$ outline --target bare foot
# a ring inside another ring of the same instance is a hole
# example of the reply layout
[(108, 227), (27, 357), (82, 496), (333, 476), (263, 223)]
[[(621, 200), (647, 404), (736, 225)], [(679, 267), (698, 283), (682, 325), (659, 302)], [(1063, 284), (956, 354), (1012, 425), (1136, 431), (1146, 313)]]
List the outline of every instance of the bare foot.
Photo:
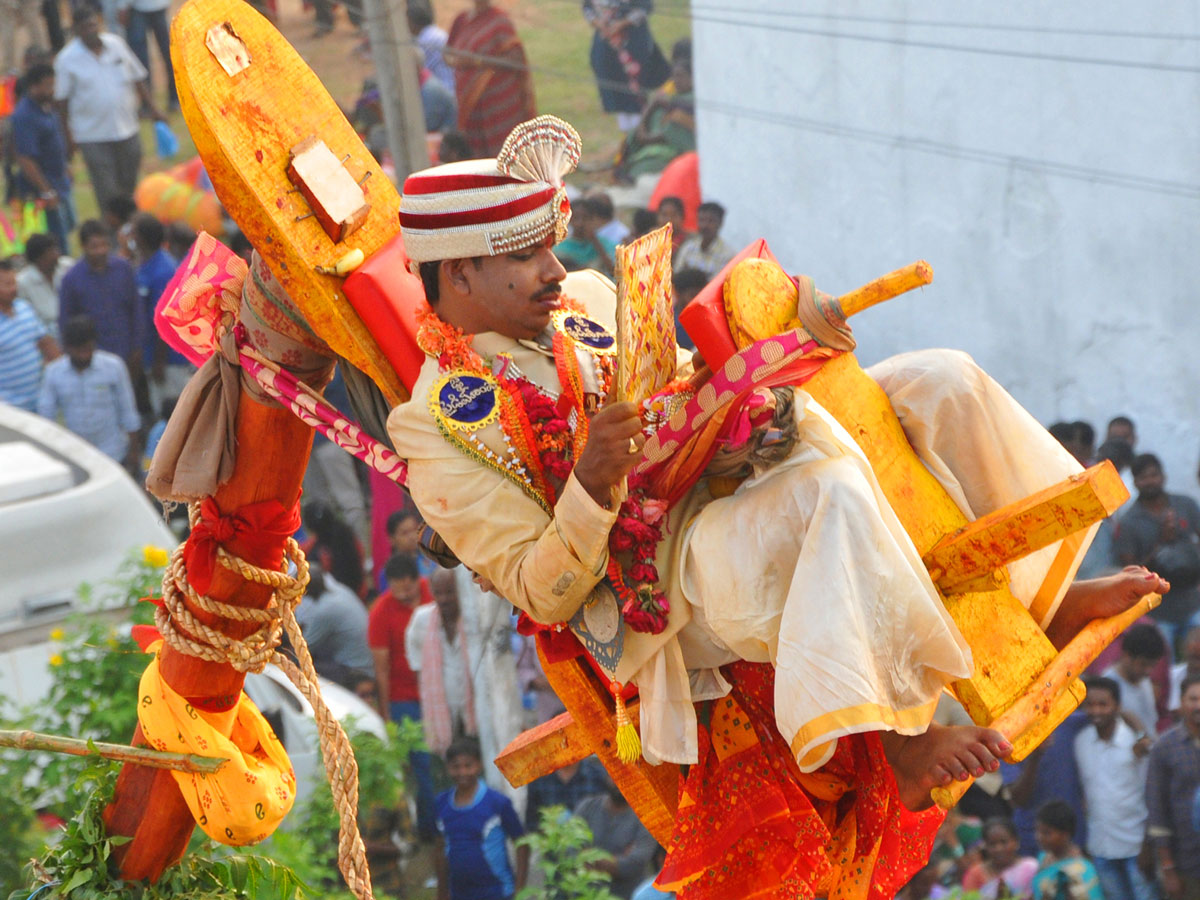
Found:
[(1048, 636), (1056, 647), (1061, 649), (1090, 621), (1119, 614), (1134, 606), (1142, 597), (1152, 593), (1165, 594), (1170, 590), (1170, 584), (1164, 579), (1142, 566), (1128, 566), (1118, 573), (1105, 577), (1075, 582), (1068, 589), (1061, 605), (1047, 631)]
[(919, 811), (932, 805), (930, 791), (935, 787), (946, 787), (956, 780), (962, 781), (998, 770), (1000, 759), (1012, 752), (1012, 745), (997, 730), (976, 726), (944, 726), (934, 723), (921, 735), (907, 736), (885, 731), (880, 734), (885, 756), (893, 768), (901, 800), (911, 811)]

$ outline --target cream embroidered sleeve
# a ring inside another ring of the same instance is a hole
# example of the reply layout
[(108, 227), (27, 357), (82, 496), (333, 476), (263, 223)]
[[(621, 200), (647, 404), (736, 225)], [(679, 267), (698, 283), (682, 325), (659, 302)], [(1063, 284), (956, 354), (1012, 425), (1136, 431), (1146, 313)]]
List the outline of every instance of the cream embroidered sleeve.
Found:
[(466, 566), (494, 582), (498, 593), (542, 623), (551, 624), (569, 620), (604, 574), (608, 560), (607, 539), (617, 514), (597, 505), (572, 475), (556, 505), (553, 519), (515, 483), (452, 449), (433, 459), (410, 458), (409, 488), (424, 517)]

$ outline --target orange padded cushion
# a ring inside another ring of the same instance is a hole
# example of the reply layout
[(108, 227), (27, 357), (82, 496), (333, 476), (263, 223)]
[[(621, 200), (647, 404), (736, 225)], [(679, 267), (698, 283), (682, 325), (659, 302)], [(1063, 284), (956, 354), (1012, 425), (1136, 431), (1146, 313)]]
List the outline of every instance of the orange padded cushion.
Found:
[(381, 350), (410, 394), (425, 358), (416, 341), (418, 308), (424, 303), (424, 292), (420, 278), (408, 271), (408, 259), (399, 233), (345, 279), (343, 286), (344, 294), (378, 344)]
[(737, 254), (701, 291), (680, 314), (680, 320), (684, 328), (709, 367), (715, 372), (738, 350), (730, 331), (724, 305), (723, 288), (733, 267), (742, 260), (748, 258), (763, 258), (777, 262), (764, 239), (758, 239)]

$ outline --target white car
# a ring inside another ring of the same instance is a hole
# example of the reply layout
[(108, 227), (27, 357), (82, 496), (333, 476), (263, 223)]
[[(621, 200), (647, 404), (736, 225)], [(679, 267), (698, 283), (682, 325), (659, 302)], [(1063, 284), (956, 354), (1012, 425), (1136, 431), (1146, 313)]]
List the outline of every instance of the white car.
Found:
[(107, 581), (124, 558), (147, 544), (170, 549), (177, 541), (146, 494), (115, 461), (56, 423), (0, 402), (0, 693), (19, 703), (29, 703), (44, 694), (47, 686), (48, 635), (79, 604), (78, 589), (85, 582), (93, 586), (92, 603), (105, 604)]

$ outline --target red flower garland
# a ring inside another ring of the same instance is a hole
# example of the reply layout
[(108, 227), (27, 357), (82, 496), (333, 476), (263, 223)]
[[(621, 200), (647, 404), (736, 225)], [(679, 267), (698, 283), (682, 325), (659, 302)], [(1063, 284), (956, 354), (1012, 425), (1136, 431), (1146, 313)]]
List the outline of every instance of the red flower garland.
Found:
[[(659, 574), (654, 561), (658, 545), (662, 539), (662, 520), (666, 512), (666, 502), (646, 496), (648, 487), (641, 477), (632, 474), (627, 481), (628, 491), (609, 536), (610, 556), (607, 573), (621, 601), (621, 610), (626, 622), (634, 631), (657, 634), (665, 629), (670, 611), (670, 604), (664, 592), (658, 588)], [(615, 554), (629, 552), (632, 563), (624, 569), (616, 559)]]

